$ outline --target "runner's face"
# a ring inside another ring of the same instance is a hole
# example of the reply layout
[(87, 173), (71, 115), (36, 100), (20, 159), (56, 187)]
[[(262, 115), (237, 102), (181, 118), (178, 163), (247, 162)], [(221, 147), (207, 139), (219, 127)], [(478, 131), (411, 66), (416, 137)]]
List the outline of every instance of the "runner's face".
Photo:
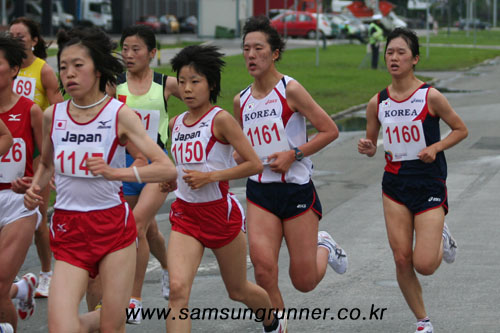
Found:
[(279, 50), (271, 51), (271, 47), (267, 40), (267, 35), (259, 31), (255, 32), (251, 32), (246, 35), (243, 46), (243, 54), (248, 72), (254, 77), (256, 77), (266, 72), (274, 65), (274, 61), (279, 57)]
[(18, 23), (14, 24), (10, 27), (9, 32), (13, 37), (18, 38), (22, 40), (24, 44), (26, 53), (27, 52), (32, 52), (31, 48), (35, 46), (37, 41), (33, 39), (32, 39), (31, 35), (27, 26), (21, 23)]
[(149, 51), (143, 39), (136, 35), (127, 37), (124, 41), (121, 54), (126, 65), (128, 71), (135, 73), (143, 71), (149, 68), (150, 61), (155, 57), (156, 49)]
[(387, 68), (390, 74), (394, 76), (400, 76), (401, 74), (405, 74), (413, 70), (413, 66), (417, 64), (419, 60), (419, 56), (413, 57), (412, 52), (409, 46), (405, 40), (401, 37), (398, 37), (391, 40), (387, 48), (385, 55), (385, 59)]
[(5, 54), (3, 50), (0, 50), (0, 90), (2, 90), (7, 87), (7, 89), (11, 90), (12, 88), (12, 82), (14, 77), (17, 73), (19, 69), (16, 65), (13, 69), (10, 65), (5, 57)]
[(186, 105), (191, 110), (204, 108), (210, 105), (210, 88), (207, 80), (205, 76), (195, 71), (194, 66), (183, 66), (179, 72), (179, 91), (182, 99)]
[(95, 68), (93, 60), (90, 56), (87, 48), (79, 44), (75, 44), (64, 48), (60, 56), (60, 63), (59, 74), (65, 90), (70, 96), (80, 98), (93, 91), (93, 89), (99, 89), (99, 83), (100, 73)]

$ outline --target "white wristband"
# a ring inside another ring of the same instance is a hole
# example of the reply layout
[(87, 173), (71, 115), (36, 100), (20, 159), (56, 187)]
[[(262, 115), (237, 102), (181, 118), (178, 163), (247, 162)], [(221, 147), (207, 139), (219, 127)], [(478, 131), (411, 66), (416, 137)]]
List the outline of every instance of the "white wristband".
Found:
[(142, 182), (142, 181), (139, 175), (139, 173), (136, 166), (133, 166), (133, 170), (137, 181), (140, 185)]

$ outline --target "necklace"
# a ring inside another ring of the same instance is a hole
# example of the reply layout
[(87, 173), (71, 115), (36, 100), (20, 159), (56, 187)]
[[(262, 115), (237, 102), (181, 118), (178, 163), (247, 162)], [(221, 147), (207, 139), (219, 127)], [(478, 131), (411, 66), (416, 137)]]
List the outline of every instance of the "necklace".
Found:
[(76, 107), (80, 109), (88, 109), (98, 105), (104, 101), (108, 96), (106, 93), (103, 98), (96, 102), (90, 105), (82, 106), (75, 103), (73, 99), (71, 99), (71, 104)]

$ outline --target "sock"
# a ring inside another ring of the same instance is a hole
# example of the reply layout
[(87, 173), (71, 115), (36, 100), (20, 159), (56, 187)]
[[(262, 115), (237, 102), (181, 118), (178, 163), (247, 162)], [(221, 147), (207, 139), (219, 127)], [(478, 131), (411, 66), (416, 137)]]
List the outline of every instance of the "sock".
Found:
[(52, 271), (46, 272), (40, 271), (40, 276), (49, 277), (49, 278), (52, 277)]
[(22, 279), (14, 284), (18, 287), (18, 291), (15, 297), (16, 299), (25, 300), (28, 294), (28, 286), (27, 282), (23, 279)]
[(165, 274), (168, 278), (169, 276), (169, 274), (168, 269), (161, 269), (163, 270), (163, 274)]
[(130, 303), (133, 299), (142, 303), (142, 297), (138, 297), (132, 296), (130, 298)]
[(429, 317), (426, 317), (422, 319), (418, 319), (417, 322), (429, 322), (430, 321)]
[(274, 315), (274, 318), (271, 324), (272, 325), (266, 326), (264, 324), (264, 331), (267, 332), (271, 332), (277, 329), (279, 324), (279, 320), (276, 317), (276, 315)]

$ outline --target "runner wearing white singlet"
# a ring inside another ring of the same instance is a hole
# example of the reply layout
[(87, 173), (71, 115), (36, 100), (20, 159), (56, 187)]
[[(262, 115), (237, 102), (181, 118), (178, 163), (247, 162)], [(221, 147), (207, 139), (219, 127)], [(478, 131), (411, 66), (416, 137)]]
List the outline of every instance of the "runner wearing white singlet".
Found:
[[(121, 62), (113, 56), (114, 42), (99, 28), (84, 28), (59, 33), (58, 38), (59, 51), (58, 56), (60, 79), (71, 100), (49, 107), (44, 114), (44, 133), (42, 158), (30, 188), (25, 194), (25, 205), (29, 208), (37, 207), (43, 199), (39, 194), (40, 188), (48, 184), (53, 170), (56, 171), (57, 198), (51, 225), (51, 244), (56, 260), (49, 299), (49, 330), (56, 332), (83, 331), (125, 331), (125, 317), (122, 312), (127, 306), (131, 292), (135, 267), (136, 248), (135, 244), (136, 234), (135, 222), (127, 204), (122, 200), (121, 181), (155, 182), (170, 181), (176, 178), (175, 168), (158, 146), (150, 139), (137, 116), (129, 107), (105, 94), (106, 85), (116, 83), (116, 75), (124, 70)], [(88, 278), (95, 276), (100, 273), (103, 292), (103, 308), (78, 317), (78, 308), (87, 286)], [(125, 145), (129, 140), (152, 162), (147, 166), (125, 168)]]
[[(253, 83), (234, 98), (234, 113), (248, 139), (265, 165), (263, 173), (251, 177), (247, 182), (247, 209), (250, 256), (255, 269), (256, 282), (267, 291), (275, 308), (283, 309), (285, 305), (278, 284), (278, 257), (282, 241), (286, 241), (290, 257), (290, 278), (295, 288), (303, 292), (312, 291), (323, 278), (328, 264), (338, 273), (343, 274), (347, 268), (347, 255), (326, 231), (317, 232), (321, 214), (321, 205), (311, 178), (312, 163), (309, 157), (337, 138), (338, 130), (334, 122), (297, 81), (279, 72), (276, 67), (284, 49), (284, 43), (266, 17), (254, 17), (247, 21), (243, 30), (243, 53), (248, 72), (254, 79)], [(306, 119), (319, 131), (312, 140), (307, 139)]]

